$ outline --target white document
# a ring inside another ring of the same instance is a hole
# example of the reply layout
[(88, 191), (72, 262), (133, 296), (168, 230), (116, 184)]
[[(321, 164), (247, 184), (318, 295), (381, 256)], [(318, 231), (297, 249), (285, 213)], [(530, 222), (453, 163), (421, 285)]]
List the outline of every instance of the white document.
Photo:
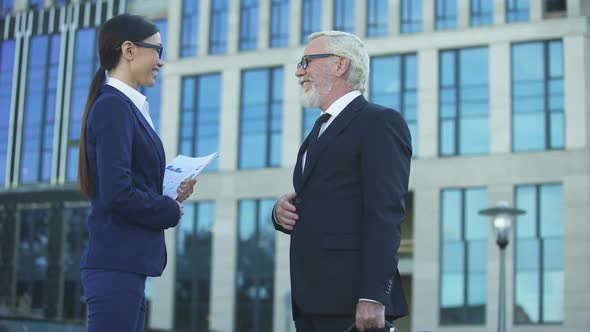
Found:
[(202, 172), (205, 167), (218, 157), (218, 153), (216, 152), (207, 156), (194, 158), (182, 155), (179, 155), (172, 160), (165, 168), (165, 174), (163, 184), (163, 194), (174, 199), (178, 197), (177, 189), (181, 182), (189, 178), (195, 178)]

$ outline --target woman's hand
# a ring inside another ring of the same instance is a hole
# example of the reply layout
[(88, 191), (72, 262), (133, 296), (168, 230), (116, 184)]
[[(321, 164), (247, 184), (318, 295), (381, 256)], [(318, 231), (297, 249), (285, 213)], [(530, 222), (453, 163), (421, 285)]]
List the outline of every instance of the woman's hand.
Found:
[(193, 193), (194, 187), (197, 181), (196, 179), (184, 179), (186, 180), (182, 181), (177, 189), (178, 196), (176, 200), (179, 202), (182, 202), (186, 200)]

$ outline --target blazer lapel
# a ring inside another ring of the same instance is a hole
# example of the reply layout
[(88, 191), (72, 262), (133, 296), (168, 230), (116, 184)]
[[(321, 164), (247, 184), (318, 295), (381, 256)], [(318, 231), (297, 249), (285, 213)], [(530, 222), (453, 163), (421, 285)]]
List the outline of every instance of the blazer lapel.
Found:
[[(318, 139), (314, 148), (315, 152), (312, 154), (311, 159), (307, 161), (307, 165), (304, 170), (300, 184), (300, 190), (305, 185), (317, 162), (321, 156), (323, 151), (334, 139), (338, 134), (344, 130), (357, 115), (361, 108), (365, 106), (368, 102), (362, 95), (353, 100), (334, 120)], [(300, 163), (299, 160), (302, 159), (298, 157), (298, 164)]]
[(302, 168), (303, 156), (305, 152), (307, 149), (309, 137), (309, 135), (304, 141), (300, 147), (299, 151), (298, 152), (297, 159), (293, 174), (293, 184), (295, 191), (296, 192), (300, 192), (301, 187), (302, 183)]
[(129, 98), (123, 93), (117, 89), (113, 87), (105, 84), (103, 88), (122, 97), (129, 104), (133, 111), (133, 112), (145, 131), (150, 139), (156, 150), (160, 164), (159, 171), (159, 177), (163, 180), (165, 164), (165, 155), (162, 143), (160, 139), (154, 130), (151, 126), (147, 121), (141, 112)]

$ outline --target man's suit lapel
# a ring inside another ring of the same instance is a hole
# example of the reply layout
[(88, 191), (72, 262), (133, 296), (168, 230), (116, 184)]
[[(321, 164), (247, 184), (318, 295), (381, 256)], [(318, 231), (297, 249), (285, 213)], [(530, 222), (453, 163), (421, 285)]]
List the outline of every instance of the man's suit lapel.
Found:
[(302, 183), (302, 168), (303, 156), (307, 148), (309, 139), (309, 134), (308, 136), (304, 141), (300, 147), (299, 151), (298, 152), (296, 164), (294, 169), (293, 180), (293, 184), (296, 192), (300, 192), (301, 187)]
[[(365, 106), (368, 102), (362, 95), (353, 100), (333, 121), (318, 139), (314, 147), (314, 153), (312, 153), (311, 158), (306, 162), (307, 166), (306, 166), (299, 183), (299, 191), (296, 184), (295, 188), (298, 193), (305, 185), (317, 162), (321, 156), (324, 150), (342, 130), (344, 130), (357, 115), (361, 108)], [(302, 160), (303, 154), (307, 146), (308, 137), (301, 146), (295, 171), (301, 173)], [(297, 182), (295, 178), (294, 176), (294, 182)], [(309, 154), (306, 158), (310, 158)]]
[(161, 141), (151, 126), (147, 121), (141, 112), (129, 98), (123, 93), (117, 89), (109, 85), (104, 85), (103, 89), (107, 89), (107, 91), (114, 93), (122, 97), (129, 104), (132, 109), (134, 114), (148, 135), (157, 152), (161, 167), (159, 167), (159, 176), (163, 179), (164, 174), (165, 160), (165, 156), (163, 148)]

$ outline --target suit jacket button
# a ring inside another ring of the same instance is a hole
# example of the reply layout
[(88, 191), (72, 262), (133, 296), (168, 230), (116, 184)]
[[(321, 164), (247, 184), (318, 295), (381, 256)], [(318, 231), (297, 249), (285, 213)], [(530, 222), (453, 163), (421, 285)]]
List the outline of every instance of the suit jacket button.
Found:
[(302, 202), (302, 198), (297, 197), (295, 200), (296, 205), (297, 204), (300, 204)]

